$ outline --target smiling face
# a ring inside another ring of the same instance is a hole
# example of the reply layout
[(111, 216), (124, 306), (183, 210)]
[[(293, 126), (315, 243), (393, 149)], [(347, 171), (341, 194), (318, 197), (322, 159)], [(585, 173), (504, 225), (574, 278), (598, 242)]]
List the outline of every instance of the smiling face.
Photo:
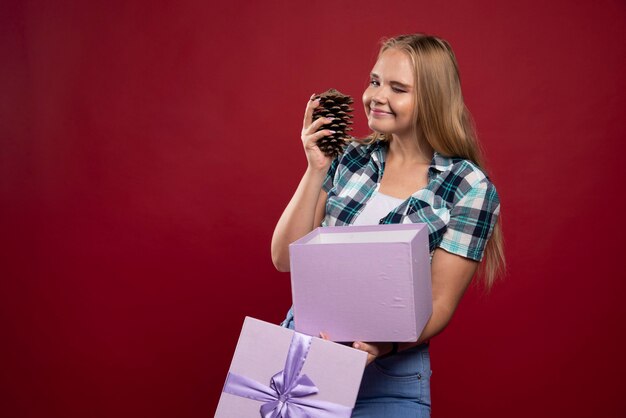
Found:
[(411, 60), (407, 54), (399, 49), (391, 48), (383, 52), (378, 59), (371, 72), (369, 85), (363, 95), (363, 101), (370, 129), (383, 134), (394, 134), (400, 136), (411, 134), (414, 128), (415, 102), (415, 83)]

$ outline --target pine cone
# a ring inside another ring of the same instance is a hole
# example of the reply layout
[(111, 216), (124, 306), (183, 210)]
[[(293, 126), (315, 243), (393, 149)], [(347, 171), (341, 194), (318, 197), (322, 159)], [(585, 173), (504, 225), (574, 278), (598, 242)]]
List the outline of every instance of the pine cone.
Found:
[(330, 124), (323, 125), (320, 129), (330, 129), (337, 133), (320, 138), (316, 144), (325, 155), (334, 158), (342, 153), (345, 145), (351, 138), (345, 133), (352, 130), (352, 120), (353, 117), (351, 113), (353, 109), (349, 106), (354, 102), (352, 98), (334, 89), (331, 89), (319, 95), (315, 95), (315, 99), (320, 99), (320, 104), (313, 112), (313, 120), (323, 117), (335, 118)]

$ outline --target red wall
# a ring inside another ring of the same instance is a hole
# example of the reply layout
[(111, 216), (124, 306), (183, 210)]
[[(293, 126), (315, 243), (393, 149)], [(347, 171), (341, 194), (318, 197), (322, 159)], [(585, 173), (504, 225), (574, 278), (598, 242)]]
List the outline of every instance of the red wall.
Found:
[[(3, 2), (0, 14), (0, 330), (0, 415), (10, 417), (205, 417), (213, 414), (244, 315), (278, 323), (289, 306), (289, 276), (275, 272), (268, 253), (272, 230), (306, 166), (299, 142), (302, 113), (309, 94), (334, 87), (360, 98), (381, 37), (415, 31), (435, 32), (449, 40), (457, 51), (467, 103), (475, 118), (501, 198), (510, 271), (488, 297), (475, 288), (468, 293), (449, 328), (432, 342), (433, 412), (438, 417), (609, 417), (624, 416), (624, 330), (626, 282), (622, 266), (625, 230), (621, 212), (624, 207), (625, 32), (626, 8), (622, 1), (529, 1), (505, 4), (490, 1), (404, 2), (278, 2), (45, 1)], [(365, 117), (358, 111), (356, 133), (366, 134)]]

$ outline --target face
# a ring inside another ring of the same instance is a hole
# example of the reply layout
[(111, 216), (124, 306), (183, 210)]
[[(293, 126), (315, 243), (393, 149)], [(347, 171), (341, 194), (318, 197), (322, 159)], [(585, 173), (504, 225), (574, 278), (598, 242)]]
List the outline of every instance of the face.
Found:
[(385, 134), (395, 134), (401, 136), (412, 133), (414, 125), (413, 117), (415, 106), (415, 85), (411, 60), (406, 53), (397, 49), (391, 48), (382, 53), (371, 72), (369, 85), (363, 95), (363, 101), (370, 129)]

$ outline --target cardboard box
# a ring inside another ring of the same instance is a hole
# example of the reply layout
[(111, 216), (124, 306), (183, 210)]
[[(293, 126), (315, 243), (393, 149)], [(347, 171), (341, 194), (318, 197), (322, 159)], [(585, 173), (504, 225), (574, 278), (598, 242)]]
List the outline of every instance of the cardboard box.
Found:
[(326, 332), (333, 341), (416, 342), (432, 313), (432, 294), (427, 224), (392, 225), (328, 227), (318, 228), (290, 245), (291, 282), (296, 331), (311, 335)]
[[(316, 418), (350, 417), (356, 400), (367, 358), (367, 353), (329, 341), (307, 336), (282, 327), (248, 317), (246, 317), (217, 409), (215, 417), (224, 418), (248, 418), (261, 417), (261, 408), (265, 408), (264, 413), (277, 408), (292, 414), (279, 416), (308, 416)], [(285, 394), (280, 383), (281, 379), (288, 386), (287, 380), (299, 380), (299, 384), (295, 391)], [(295, 412), (305, 411), (309, 415), (295, 414), (291, 408), (302, 408)]]

